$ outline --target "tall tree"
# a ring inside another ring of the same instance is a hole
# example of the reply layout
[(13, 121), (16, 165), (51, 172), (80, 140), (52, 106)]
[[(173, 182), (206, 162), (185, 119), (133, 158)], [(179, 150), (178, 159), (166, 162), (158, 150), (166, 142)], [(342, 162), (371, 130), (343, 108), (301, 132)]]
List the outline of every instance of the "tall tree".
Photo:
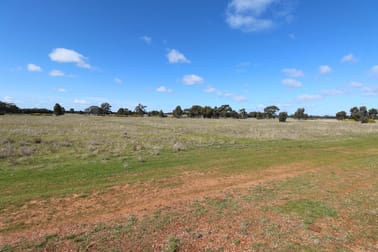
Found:
[(105, 102), (101, 104), (100, 107), (103, 113), (106, 114), (111, 114), (111, 105), (109, 103)]
[(270, 119), (271, 118), (275, 118), (277, 116), (276, 113), (277, 112), (280, 110), (277, 106), (273, 105), (269, 106), (268, 106), (264, 108), (264, 111), (266, 118)]
[(53, 111), (53, 113), (57, 116), (63, 115), (65, 112), (64, 108), (58, 103), (57, 102), (54, 106)]
[(180, 105), (178, 105), (172, 112), (173, 116), (176, 118), (181, 118), (183, 114), (183, 111)]
[(368, 114), (369, 112), (369, 117), (372, 119), (376, 119), (377, 118), (378, 110), (375, 108), (371, 108), (370, 110), (369, 108)]
[(143, 105), (140, 103), (135, 107), (135, 108), (134, 110), (136, 114), (141, 115), (142, 115), (146, 114), (146, 110), (147, 106)]
[(294, 114), (294, 118), (299, 119), (305, 119), (307, 118), (307, 114), (303, 113), (305, 112), (305, 109), (303, 108), (298, 108), (296, 112)]
[(245, 109), (246, 108), (243, 108), (239, 110), (239, 116), (241, 119), (245, 119), (248, 118), (248, 114)]

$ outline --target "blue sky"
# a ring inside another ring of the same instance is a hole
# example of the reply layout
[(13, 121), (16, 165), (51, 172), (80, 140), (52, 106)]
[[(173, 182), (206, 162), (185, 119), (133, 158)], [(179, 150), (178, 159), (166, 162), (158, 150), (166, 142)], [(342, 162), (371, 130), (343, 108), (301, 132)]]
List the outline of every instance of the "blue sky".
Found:
[(265, 106), (275, 105), (292, 114), (298, 107), (304, 107), (309, 114), (331, 115), (341, 110), (348, 110), (353, 106), (378, 107), (378, 14), (378, 0), (206, 0), (145, 0), (133, 1), (111, 0), (1, 0), (0, 5), (0, 100), (15, 103), (21, 107), (52, 107), (57, 102), (66, 108), (82, 109), (108, 101), (115, 112), (119, 107), (133, 108), (139, 103), (146, 105), (148, 110), (161, 109), (167, 112), (179, 104), (184, 108), (195, 104), (215, 106), (229, 104), (235, 109), (245, 108), (249, 111), (261, 111)]

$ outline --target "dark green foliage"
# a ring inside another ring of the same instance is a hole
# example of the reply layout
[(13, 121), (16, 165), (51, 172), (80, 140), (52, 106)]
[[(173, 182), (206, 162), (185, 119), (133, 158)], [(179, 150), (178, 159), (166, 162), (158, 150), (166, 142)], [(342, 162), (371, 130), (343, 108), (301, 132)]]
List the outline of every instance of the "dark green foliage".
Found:
[(294, 114), (294, 118), (299, 119), (307, 119), (308, 115), (304, 113), (305, 111), (305, 109), (303, 108), (298, 108), (296, 112)]
[(97, 106), (90, 106), (89, 108), (85, 109), (85, 113), (95, 115), (103, 115), (103, 112), (101, 108)]
[(167, 116), (165, 114), (161, 109), (159, 112), (159, 117), (163, 118)]
[(369, 109), (368, 113), (370, 118), (373, 119), (377, 119), (378, 110), (374, 108), (370, 108), (372, 109)]
[(239, 110), (239, 117), (240, 119), (244, 119), (248, 118), (248, 114), (245, 109), (246, 108), (243, 108)]
[(337, 112), (336, 115), (336, 119), (339, 120), (345, 120), (347, 117), (347, 113), (344, 111), (339, 111), (341, 112)]
[(287, 112), (280, 112), (279, 115), (279, 122), (286, 122), (288, 116)]
[(105, 102), (106, 103), (102, 103), (100, 107), (102, 111), (103, 114), (111, 114), (111, 105), (109, 103)]
[(173, 116), (176, 118), (181, 118), (183, 114), (183, 111), (180, 105), (178, 105), (172, 112)]
[(54, 114), (57, 116), (63, 115), (65, 113), (65, 109), (58, 103), (56, 103), (53, 109)]
[(139, 103), (135, 108), (134, 110), (136, 114), (141, 116), (147, 113), (146, 111), (146, 107), (148, 107)]
[(128, 109), (126, 108), (119, 108), (117, 112), (117, 115), (124, 116), (128, 116), (130, 113)]
[(0, 100), (0, 115), (3, 115), (7, 113), (19, 113), (23, 112), (14, 104), (12, 103), (1, 102)]
[(269, 119), (277, 117), (276, 116), (276, 111), (277, 113), (280, 109), (277, 106), (273, 105), (269, 106), (268, 106), (264, 108), (264, 111), (265, 117)]

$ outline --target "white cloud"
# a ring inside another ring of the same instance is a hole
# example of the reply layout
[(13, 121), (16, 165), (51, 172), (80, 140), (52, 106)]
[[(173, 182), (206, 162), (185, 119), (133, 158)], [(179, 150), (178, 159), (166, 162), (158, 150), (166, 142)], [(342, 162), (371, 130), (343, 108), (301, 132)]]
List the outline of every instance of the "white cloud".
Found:
[(169, 93), (173, 92), (173, 90), (168, 88), (164, 86), (161, 86), (157, 88), (156, 91), (158, 92), (165, 93)]
[(88, 104), (88, 101), (83, 99), (75, 99), (74, 102), (75, 104), (84, 105)]
[(378, 65), (373, 66), (370, 70), (371, 74), (375, 76), (378, 76)]
[(282, 20), (287, 21), (291, 16), (292, 9), (291, 1), (269, 0), (231, 0), (228, 6), (226, 14), (226, 21), (230, 27), (235, 29), (239, 29), (245, 32), (256, 32), (269, 29), (273, 27), (276, 24), (274, 23)]
[(353, 54), (348, 54), (346, 55), (341, 58), (341, 62), (344, 63), (353, 63), (357, 62), (357, 60), (354, 56)]
[(204, 88), (204, 92), (209, 93), (213, 93), (220, 97), (222, 97), (230, 99), (234, 101), (240, 102), (244, 102), (248, 100), (246, 97), (239, 95), (234, 94), (229, 92), (223, 92), (211, 86), (208, 86), (205, 90)]
[(363, 87), (362, 90), (364, 95), (367, 96), (378, 96), (378, 86), (374, 86), (372, 87)]
[(363, 84), (359, 82), (353, 81), (352, 82), (351, 81), (349, 85), (352, 87), (363, 87)]
[(298, 88), (303, 86), (303, 85), (300, 81), (293, 79), (285, 79), (281, 81), (283, 82), (282, 83), (290, 87)]
[(320, 99), (323, 97), (320, 95), (311, 95), (303, 94), (305, 95), (301, 95), (297, 96), (297, 100), (300, 101), (310, 101)]
[(187, 75), (183, 76), (182, 81), (185, 85), (191, 85), (202, 84), (204, 81), (205, 80), (201, 77), (197, 75), (193, 74), (189, 75)]
[(121, 79), (117, 78), (116, 79), (115, 77), (114, 82), (119, 85), (123, 83), (123, 81)]
[(230, 98), (233, 100), (239, 102), (244, 102), (248, 100), (246, 97), (238, 95), (234, 95)]
[(82, 68), (91, 69), (91, 65), (86, 62), (86, 57), (77, 52), (76, 51), (64, 48), (55, 48), (49, 55), (50, 59), (53, 61), (61, 63), (76, 63), (77, 66)]
[(291, 77), (303, 77), (304, 75), (303, 71), (295, 68), (285, 68), (281, 70), (283, 71), (282, 72), (288, 76)]
[(31, 72), (42, 72), (42, 68), (40, 66), (33, 64), (28, 64), (27, 66), (27, 70)]
[(166, 56), (169, 62), (169, 63), (173, 64), (180, 63), (185, 63), (189, 64), (192, 62), (186, 58), (184, 54), (183, 54), (177, 50), (173, 49), (171, 49), (167, 54)]
[(56, 77), (65, 76), (65, 75), (62, 71), (58, 70), (53, 70), (51, 71), (50, 71), (49, 75), (53, 77)]
[(7, 103), (13, 103), (16, 101), (10, 96), (5, 96), (4, 98), (3, 96), (3, 101)]
[(327, 89), (329, 90), (324, 90), (320, 93), (325, 96), (330, 96), (343, 95), (345, 92), (343, 90), (337, 89)]
[(63, 92), (61, 93), (66, 92), (67, 92), (67, 90), (63, 88), (57, 88), (56, 91), (59, 92)]
[(204, 92), (209, 93), (213, 93), (217, 92), (217, 89), (213, 88), (215, 87), (208, 86), (204, 91)]
[(320, 73), (323, 74), (327, 74), (331, 72), (332, 70), (330, 66), (326, 65), (321, 65), (319, 68)]
[(148, 36), (143, 36), (139, 38), (147, 44), (151, 44), (152, 40), (152, 38)]

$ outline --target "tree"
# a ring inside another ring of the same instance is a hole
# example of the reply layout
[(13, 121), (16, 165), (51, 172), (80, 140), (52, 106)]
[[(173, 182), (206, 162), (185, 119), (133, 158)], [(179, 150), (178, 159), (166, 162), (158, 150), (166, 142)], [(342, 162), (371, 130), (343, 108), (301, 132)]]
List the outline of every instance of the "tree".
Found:
[(376, 119), (377, 118), (378, 110), (374, 108), (370, 108), (372, 109), (369, 109), (368, 113), (370, 118), (372, 119)]
[(294, 114), (294, 118), (299, 119), (305, 119), (307, 118), (307, 114), (304, 113), (305, 109), (303, 108), (298, 108), (296, 112)]
[(218, 110), (217, 113), (221, 117), (230, 117), (232, 113), (233, 110), (230, 105), (226, 104), (221, 106), (216, 110)]
[(104, 104), (103, 102), (100, 106), (101, 109), (103, 114), (111, 114), (111, 105), (109, 103), (105, 102)]
[(352, 107), (350, 110), (350, 118), (354, 119), (356, 121), (360, 121), (361, 117), (360, 111), (359, 111), (358, 107)]
[(193, 105), (189, 110), (189, 117), (202, 117), (203, 115), (203, 110), (202, 106), (197, 105)]
[(347, 113), (344, 111), (339, 111), (341, 112), (337, 112), (336, 115), (336, 119), (339, 120), (345, 120), (347, 117)]
[(102, 115), (103, 113), (101, 108), (97, 106), (91, 106), (85, 109), (85, 113), (95, 115)]
[(245, 109), (246, 108), (243, 108), (239, 110), (239, 114), (241, 119), (245, 119), (248, 118), (248, 114)]
[(280, 109), (277, 106), (273, 105), (269, 106), (268, 106), (264, 108), (265, 117), (269, 119), (277, 117), (276, 116), (276, 111), (277, 113)]
[(278, 118), (279, 116), (279, 122), (286, 122), (288, 116), (287, 112), (280, 112)]
[(146, 107), (148, 106), (142, 105), (140, 102), (135, 108), (134, 110), (136, 114), (143, 116), (145, 113), (146, 115)]
[(53, 113), (57, 116), (63, 115), (65, 112), (64, 108), (58, 103), (57, 102), (54, 106), (53, 111)]
[(181, 118), (183, 114), (183, 111), (180, 105), (178, 105), (172, 112), (173, 116), (176, 118)]
[(159, 117), (163, 118), (167, 116), (165, 114), (161, 109), (159, 112)]
[(213, 108), (209, 106), (206, 106), (202, 108), (202, 110), (204, 118), (212, 118), (213, 116)]

